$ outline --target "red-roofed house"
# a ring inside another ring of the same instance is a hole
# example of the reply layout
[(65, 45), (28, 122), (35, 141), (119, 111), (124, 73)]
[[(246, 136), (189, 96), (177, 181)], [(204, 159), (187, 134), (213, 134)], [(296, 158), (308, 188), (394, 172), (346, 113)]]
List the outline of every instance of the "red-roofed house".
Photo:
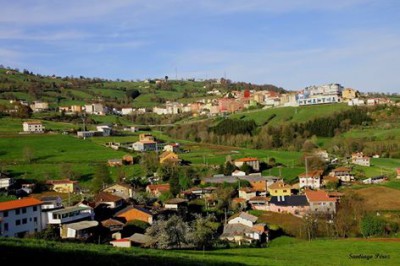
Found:
[(334, 176), (341, 180), (343, 182), (349, 182), (354, 180), (354, 176), (351, 172), (351, 168), (347, 167), (338, 167), (340, 168), (333, 169), (329, 174), (330, 176)]
[(44, 129), (42, 123), (39, 121), (25, 121), (27, 122), (23, 122), (23, 131), (26, 132), (33, 132), (42, 133)]
[(237, 159), (234, 161), (235, 166), (239, 168), (245, 164), (246, 164), (252, 167), (255, 171), (259, 171), (260, 169), (260, 164), (258, 158), (254, 158), (248, 157), (247, 158), (243, 158)]
[(363, 166), (370, 166), (370, 157), (366, 156), (364, 156), (363, 152), (357, 152), (352, 154), (352, 163), (355, 164)]
[(158, 197), (163, 193), (171, 191), (170, 190), (170, 185), (168, 183), (166, 184), (148, 185), (146, 188), (146, 192), (150, 193), (155, 196)]
[(322, 190), (316, 191), (306, 190), (305, 194), (310, 205), (310, 211), (312, 212), (327, 213), (335, 213), (336, 211), (336, 199), (329, 197), (329, 196), (326, 192)]
[(41, 206), (43, 202), (37, 199), (33, 198), (23, 198), (21, 199), (3, 202), (0, 202), (0, 236), (9, 237), (22, 237), (28, 233), (32, 233), (41, 231), (42, 227), (41, 220)]

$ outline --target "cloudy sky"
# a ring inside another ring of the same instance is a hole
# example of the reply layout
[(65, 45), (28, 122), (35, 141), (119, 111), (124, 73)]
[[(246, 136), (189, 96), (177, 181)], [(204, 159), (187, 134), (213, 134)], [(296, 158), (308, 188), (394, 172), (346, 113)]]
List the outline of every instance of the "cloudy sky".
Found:
[(400, 92), (400, 0), (392, 0), (222, 0), (70, 0), (66, 1), (56, 0), (0, 0), (0, 64), (29, 70), (35, 73), (110, 78), (139, 79), (169, 76), (181, 78), (217, 78), (225, 76), (231, 80), (263, 84), (273, 84), (291, 90), (297, 90), (307, 86), (334, 82), (364, 91)]

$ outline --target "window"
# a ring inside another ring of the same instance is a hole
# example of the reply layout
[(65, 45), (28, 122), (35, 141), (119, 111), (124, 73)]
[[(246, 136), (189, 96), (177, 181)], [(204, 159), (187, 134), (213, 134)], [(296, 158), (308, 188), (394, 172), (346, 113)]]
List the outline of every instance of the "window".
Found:
[(27, 209), (26, 211), (26, 208), (22, 208), (22, 213), (26, 213)]
[(22, 219), (22, 224), (26, 224), (27, 222), (27, 218), (23, 218), (25, 219)]
[(21, 220), (16, 220), (15, 223), (17, 226), (21, 224)]
[(4, 211), (3, 213), (3, 217), (8, 217), (8, 211)]
[(33, 210), (34, 212), (37, 211), (37, 206), (33, 206)]
[(20, 213), (20, 209), (16, 209), (15, 212), (16, 215), (19, 215)]
[(37, 217), (34, 217), (33, 220), (36, 224), (37, 221)]
[(4, 231), (7, 232), (9, 230), (8, 223), (4, 223)]

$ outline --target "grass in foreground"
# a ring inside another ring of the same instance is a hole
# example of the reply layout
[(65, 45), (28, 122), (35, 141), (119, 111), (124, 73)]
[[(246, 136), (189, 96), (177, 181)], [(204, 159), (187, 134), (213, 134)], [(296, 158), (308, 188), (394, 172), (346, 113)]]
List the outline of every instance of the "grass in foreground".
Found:
[(279, 238), (272, 241), (269, 248), (241, 248), (223, 249), (208, 251), (180, 250), (158, 250), (134, 248), (120, 249), (102, 245), (62, 243), (27, 239), (0, 239), (0, 245), (2, 252), (2, 262), (27, 260), (32, 263), (38, 262), (42, 265), (77, 265), (165, 265), (400, 265), (400, 257), (398, 253), (400, 242), (393, 239), (364, 240), (358, 239), (336, 240), (317, 240), (309, 242), (286, 238)]

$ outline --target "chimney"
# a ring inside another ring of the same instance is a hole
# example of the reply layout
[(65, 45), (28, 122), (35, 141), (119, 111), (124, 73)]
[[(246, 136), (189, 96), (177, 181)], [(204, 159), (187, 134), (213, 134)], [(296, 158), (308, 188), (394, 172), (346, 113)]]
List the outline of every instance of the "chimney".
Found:
[(285, 196), (282, 196), (282, 201), (285, 201)]
[(280, 202), (280, 196), (277, 196), (277, 201)]

